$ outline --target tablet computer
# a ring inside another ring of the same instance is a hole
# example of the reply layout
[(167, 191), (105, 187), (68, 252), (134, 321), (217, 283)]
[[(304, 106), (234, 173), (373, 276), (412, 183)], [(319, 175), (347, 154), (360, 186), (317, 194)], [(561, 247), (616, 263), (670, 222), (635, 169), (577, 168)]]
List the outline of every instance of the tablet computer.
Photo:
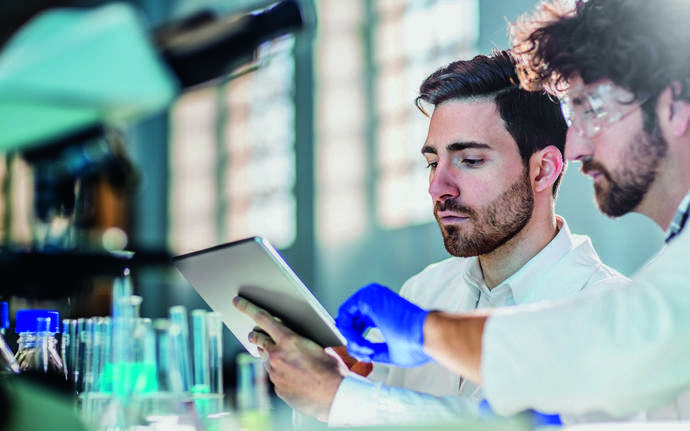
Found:
[(323, 347), (345, 345), (345, 340), (336, 328), (334, 320), (284, 260), (276, 249), (263, 237), (251, 237), (245, 239), (224, 244), (174, 257), (173, 261), (176, 268), (213, 310), (220, 313), (224, 323), (248, 352), (257, 357), (259, 356), (257, 347), (247, 341), (248, 334), (257, 326), (253, 320), (233, 306), (232, 299), (236, 296), (244, 297), (278, 318), (288, 327), (305, 338), (310, 339)]

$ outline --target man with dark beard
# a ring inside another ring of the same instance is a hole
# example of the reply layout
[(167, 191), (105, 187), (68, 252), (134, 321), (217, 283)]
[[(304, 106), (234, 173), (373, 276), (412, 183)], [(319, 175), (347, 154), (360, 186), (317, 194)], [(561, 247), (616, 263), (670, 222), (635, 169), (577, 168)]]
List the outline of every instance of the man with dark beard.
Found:
[[(514, 59), (504, 50), (489, 57), (481, 55), (467, 61), (456, 61), (431, 74), (421, 85), (416, 105), (426, 114), (425, 107), (433, 107), (426, 141), (421, 149), (429, 169), (429, 192), (447, 251), (454, 257), (431, 265), (404, 284), (400, 294), (422, 307), (456, 312), (483, 308), (521, 304), (576, 295), (583, 289), (595, 289), (604, 285), (622, 285), (627, 279), (601, 263), (588, 238), (571, 234), (564, 220), (553, 213), (557, 190), (564, 166), (563, 151), (566, 129), (558, 104), (545, 94), (527, 92), (519, 87)], [(478, 417), (483, 393), (477, 385), (434, 363), (415, 368), (392, 368), (387, 376), (386, 385), (345, 375), (339, 371), (337, 362), (309, 341), (297, 336), (246, 301), (236, 300), (236, 305), (250, 315), (270, 336), (255, 331), (249, 338), (268, 355), (268, 371), (279, 395), (295, 408), (335, 426), (401, 423), (431, 423)], [(391, 291), (374, 284), (375, 294), (385, 296)], [(398, 315), (398, 324), (415, 326), (415, 322)]]
[[(596, 200), (603, 213), (615, 217), (634, 211), (649, 217), (666, 231), (666, 246), (634, 275), (629, 289), (611, 289), (553, 304), (494, 313), (455, 315), (436, 311), (428, 312), (392, 294), (381, 301), (363, 289), (344, 303), (338, 321), (353, 355), (367, 359), (383, 347), (373, 345), (361, 335), (372, 326), (378, 327), (386, 340), (386, 348), (398, 355), (387, 362), (404, 363), (409, 357), (422, 364), (430, 357), (483, 386), (492, 409), (507, 415), (528, 408), (577, 414), (599, 410), (618, 416), (646, 408), (648, 419), (688, 419), (690, 415), (690, 294), (687, 287), (690, 282), (690, 229), (684, 229), (690, 210), (690, 4), (685, 0), (579, 0), (574, 3), (554, 0), (540, 5), (537, 14), (520, 19), (512, 28), (522, 84), (530, 90), (546, 89), (560, 98), (563, 114), (569, 126), (566, 150), (567, 159), (582, 161), (582, 171), (593, 178)], [(407, 315), (417, 325), (395, 326), (401, 315)]]

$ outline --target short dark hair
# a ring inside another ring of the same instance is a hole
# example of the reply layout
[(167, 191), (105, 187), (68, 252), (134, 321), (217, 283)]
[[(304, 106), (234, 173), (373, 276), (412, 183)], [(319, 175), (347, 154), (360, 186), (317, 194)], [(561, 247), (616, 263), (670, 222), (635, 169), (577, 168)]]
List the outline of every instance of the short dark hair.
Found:
[[(530, 92), (520, 87), (514, 58), (507, 50), (494, 51), (491, 56), (478, 55), (470, 60), (455, 61), (439, 69), (427, 77), (420, 86), (419, 94), (415, 101), (418, 108), (428, 116), (421, 102), (425, 102), (437, 106), (447, 101), (477, 98), (484, 98), (494, 101), (507, 130), (515, 141), (523, 162), (526, 167), (532, 155), (542, 149), (552, 145), (559, 149), (563, 158), (567, 129), (559, 104), (545, 92)], [(562, 173), (553, 185), (553, 195), (556, 196)]]
[[(579, 75), (586, 84), (608, 77), (615, 85), (631, 90), (638, 102), (647, 100), (656, 101), (660, 93), (674, 81), (681, 85), (674, 94), (675, 98), (690, 99), (690, 2), (683, 0), (577, 0), (574, 7), (568, 7), (562, 0), (550, 0), (539, 5), (533, 13), (523, 15), (511, 27), (515, 55), (519, 64), (518, 68), (522, 85), (528, 89), (544, 89), (555, 94), (565, 89), (569, 79)], [(655, 120), (655, 103), (646, 103), (642, 109)], [(650, 131), (650, 126), (646, 120), (645, 127)]]

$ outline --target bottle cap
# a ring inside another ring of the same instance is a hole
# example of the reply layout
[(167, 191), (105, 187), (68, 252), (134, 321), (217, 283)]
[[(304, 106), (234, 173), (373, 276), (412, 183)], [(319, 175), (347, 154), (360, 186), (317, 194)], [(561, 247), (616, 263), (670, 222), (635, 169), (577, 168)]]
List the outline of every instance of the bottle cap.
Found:
[(9, 328), (9, 314), (8, 303), (6, 302), (0, 302), (0, 328), (5, 329), (5, 328)]
[(31, 309), (25, 310), (18, 310), (16, 314), (16, 322), (15, 333), (31, 332), (37, 332), (38, 328), (38, 318), (50, 318), (50, 324), (49, 331), (53, 333), (59, 333), (60, 321), (60, 316), (58, 311), (51, 310)]

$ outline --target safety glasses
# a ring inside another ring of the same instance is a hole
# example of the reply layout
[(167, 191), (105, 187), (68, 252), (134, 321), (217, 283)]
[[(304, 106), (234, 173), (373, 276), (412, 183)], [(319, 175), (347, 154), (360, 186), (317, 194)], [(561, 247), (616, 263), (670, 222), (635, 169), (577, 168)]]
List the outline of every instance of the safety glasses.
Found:
[(583, 88), (582, 90), (563, 96), (560, 101), (561, 109), (565, 120), (568, 126), (584, 137), (591, 138), (595, 136), (608, 126), (623, 119), (646, 101), (646, 97), (644, 100), (636, 101), (634, 94), (622, 88), (608, 83)]

